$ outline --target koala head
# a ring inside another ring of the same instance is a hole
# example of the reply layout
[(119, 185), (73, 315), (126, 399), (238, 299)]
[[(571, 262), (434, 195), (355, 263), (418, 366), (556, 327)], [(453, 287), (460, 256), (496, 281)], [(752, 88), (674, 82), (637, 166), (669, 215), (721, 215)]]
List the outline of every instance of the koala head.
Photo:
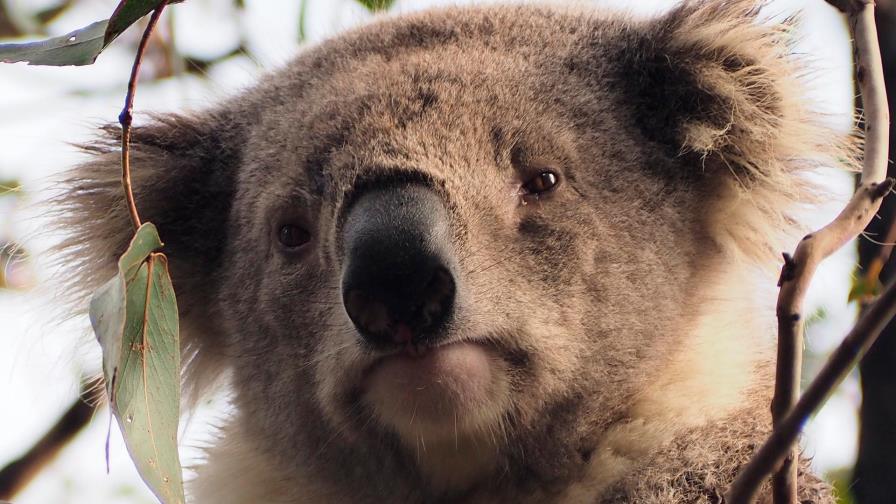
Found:
[[(806, 193), (799, 174), (834, 156), (847, 157), (849, 146), (819, 124), (802, 99), (796, 64), (788, 56), (787, 27), (757, 23), (752, 1), (688, 2), (657, 20), (637, 21), (601, 12), (526, 6), (449, 9), (384, 20), (311, 48), (252, 88), (206, 111), (158, 116), (133, 131), (133, 167), (137, 206), (160, 229), (178, 293), (191, 383), (202, 383), (227, 370), (231, 375), (236, 410), (234, 429), (287, 474), (311, 466), (323, 480), (364, 482), (375, 493), (385, 474), (401, 475), (421, 492), (460, 492), (498, 473), (510, 482), (560, 482), (579, 474), (608, 429), (637, 415), (633, 409), (694, 347), (693, 333), (717, 303), (717, 289), (729, 270), (770, 263), (781, 231), (794, 228), (785, 208)], [(108, 276), (129, 235), (113, 141), (92, 146), (97, 158), (74, 170), (64, 202), (76, 252), (83, 258), (81, 284), (92, 287)], [(672, 380), (712, 381), (695, 368)], [(748, 346), (762, 347), (740, 332), (731, 337)], [(755, 362), (745, 357), (744, 377)]]

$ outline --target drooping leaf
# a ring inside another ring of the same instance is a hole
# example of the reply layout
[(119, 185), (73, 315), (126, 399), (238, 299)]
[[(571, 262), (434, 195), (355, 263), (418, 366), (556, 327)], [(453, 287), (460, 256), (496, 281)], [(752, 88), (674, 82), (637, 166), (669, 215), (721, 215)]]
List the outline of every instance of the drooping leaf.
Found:
[(373, 12), (385, 10), (389, 9), (394, 3), (394, 0), (358, 0), (358, 2), (369, 10)]
[(157, 252), (162, 245), (154, 225), (145, 222), (137, 232), (128, 249), (119, 259), (117, 275), (98, 290), (91, 301), (90, 314), (92, 325), (103, 350), (104, 375), (113, 413), (121, 428), (128, 451), (144, 481), (161, 501), (167, 504), (184, 502), (181, 468), (177, 448), (177, 434), (180, 394), (180, 362), (177, 306), (167, 266), (167, 257)]
[[(0, 61), (7, 63), (26, 62), (30, 65), (44, 65), (57, 66), (74, 65), (78, 66), (92, 64), (100, 53), (116, 38), (131, 25), (160, 5), (164, 0), (122, 0), (108, 20), (98, 21), (62, 36), (34, 42), (0, 44)], [(173, 1), (168, 3), (178, 3)]]

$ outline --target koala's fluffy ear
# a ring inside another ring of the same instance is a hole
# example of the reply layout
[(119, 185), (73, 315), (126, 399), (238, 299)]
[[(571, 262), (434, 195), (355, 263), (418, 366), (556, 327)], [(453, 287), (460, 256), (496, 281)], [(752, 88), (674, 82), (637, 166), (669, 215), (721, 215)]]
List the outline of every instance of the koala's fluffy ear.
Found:
[[(620, 79), (626, 98), (634, 104), (634, 118), (645, 140), (659, 144), (670, 156), (685, 161), (697, 178), (719, 181), (717, 194), (729, 200), (748, 200), (754, 214), (730, 216), (755, 229), (728, 230), (741, 244), (789, 221), (780, 211), (793, 201), (812, 201), (812, 191), (801, 173), (821, 165), (854, 168), (857, 164), (857, 136), (851, 132), (832, 130), (808, 100), (805, 68), (793, 53), (793, 20), (777, 23), (763, 19), (758, 10), (762, 3), (751, 0), (689, 0), (659, 19), (632, 28), (625, 43), (637, 48), (624, 53)], [(767, 230), (758, 229), (764, 221)]]
[[(226, 243), (228, 219), (239, 158), (239, 128), (220, 113), (208, 113), (195, 117), (169, 115), (154, 118), (150, 124), (132, 128), (131, 168), (136, 204), (142, 220), (152, 222), (157, 226), (168, 257), (182, 320), (182, 342), (188, 359), (195, 358), (194, 351), (214, 337), (214, 316), (208, 310), (216, 291), (216, 272)], [(61, 192), (54, 202), (60, 228), (68, 237), (60, 246), (64, 270), (72, 273), (70, 286), (79, 308), (86, 308), (86, 299), (96, 288), (115, 274), (118, 257), (127, 247), (133, 232), (121, 185), (120, 130), (116, 124), (103, 128), (103, 138), (83, 148), (94, 158), (65, 174)], [(203, 333), (198, 335), (192, 322), (202, 320)], [(204, 358), (213, 359), (213, 353), (205, 352)]]
[(819, 146), (824, 154), (830, 151), (830, 132), (821, 126), (806, 97), (806, 82), (800, 79), (801, 63), (792, 53), (793, 27), (790, 21), (773, 24), (760, 18), (757, 1), (749, 0), (688, 1), (645, 28), (623, 67), (632, 97), (638, 107), (637, 120), (644, 135), (675, 150), (679, 154), (692, 153), (725, 161), (731, 167), (749, 172), (756, 177), (771, 176), (781, 163), (794, 157), (802, 158)]

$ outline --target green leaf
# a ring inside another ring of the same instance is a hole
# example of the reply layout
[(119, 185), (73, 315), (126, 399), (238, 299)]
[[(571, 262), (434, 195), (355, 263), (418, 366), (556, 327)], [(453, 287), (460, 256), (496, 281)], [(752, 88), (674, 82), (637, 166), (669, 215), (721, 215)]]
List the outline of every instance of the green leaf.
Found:
[(100, 53), (116, 38), (135, 22), (159, 6), (163, 0), (122, 0), (108, 20), (98, 21), (85, 27), (62, 36), (36, 42), (0, 44), (0, 61), (7, 63), (26, 62), (30, 65), (46, 65), (57, 66), (74, 65), (78, 66), (92, 64)]
[(118, 261), (118, 274), (96, 292), (90, 303), (90, 319), (103, 351), (103, 368), (112, 411), (122, 430), (128, 451), (144, 481), (163, 503), (184, 503), (182, 472), (177, 449), (177, 434), (180, 400), (180, 361), (177, 306), (165, 256), (156, 252), (162, 245), (154, 224), (144, 223), (137, 232), (128, 249)]
[(389, 8), (394, 4), (394, 0), (358, 0), (358, 2), (369, 10), (373, 12), (390, 9)]
[(104, 47), (103, 41), (108, 21), (98, 21), (86, 27), (71, 32), (65, 35), (37, 42), (0, 44), (0, 61), (7, 63), (26, 62), (30, 65), (49, 65), (53, 66), (76, 65), (88, 65), (94, 62), (97, 56)]

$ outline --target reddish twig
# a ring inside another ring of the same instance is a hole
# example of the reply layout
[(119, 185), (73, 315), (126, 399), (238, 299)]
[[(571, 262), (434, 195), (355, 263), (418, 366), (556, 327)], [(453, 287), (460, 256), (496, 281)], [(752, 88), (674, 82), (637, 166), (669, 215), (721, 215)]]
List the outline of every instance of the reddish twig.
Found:
[(136, 231), (142, 224), (137, 210), (132, 188), (130, 169), (130, 154), (129, 150), (131, 131), (133, 103), (136, 91), (138, 77), (143, 55), (151, 35), (168, 1), (164, 1), (153, 11), (139, 44), (129, 79), (124, 108), (118, 117), (122, 128), (121, 144), (122, 185), (124, 190), (130, 217)]
[[(889, 319), (858, 324), (807, 390), (806, 394), (798, 403), (802, 344), (802, 306), (811, 279), (820, 262), (860, 234), (878, 210), (882, 199), (893, 187), (893, 179), (885, 179), (887, 166), (889, 115), (875, 21), (873, 0), (828, 0), (831, 4), (847, 13), (855, 42), (857, 78), (864, 103), (866, 141), (861, 182), (849, 203), (833, 221), (822, 229), (803, 238), (792, 257), (785, 254), (785, 262), (779, 282), (781, 288), (776, 309), (778, 320), (778, 355), (775, 394), (772, 404), (774, 432), (730, 487), (727, 502), (734, 504), (743, 504), (751, 502), (765, 478), (777, 468), (772, 484), (774, 504), (797, 504), (797, 453), (794, 443), (804, 422), (856, 362), (856, 352), (863, 348), (869, 338), (873, 340)], [(868, 331), (856, 333), (861, 328), (881, 326), (873, 336)], [(879, 308), (875, 314), (892, 313)], [(885, 304), (882, 297), (877, 306)]]

